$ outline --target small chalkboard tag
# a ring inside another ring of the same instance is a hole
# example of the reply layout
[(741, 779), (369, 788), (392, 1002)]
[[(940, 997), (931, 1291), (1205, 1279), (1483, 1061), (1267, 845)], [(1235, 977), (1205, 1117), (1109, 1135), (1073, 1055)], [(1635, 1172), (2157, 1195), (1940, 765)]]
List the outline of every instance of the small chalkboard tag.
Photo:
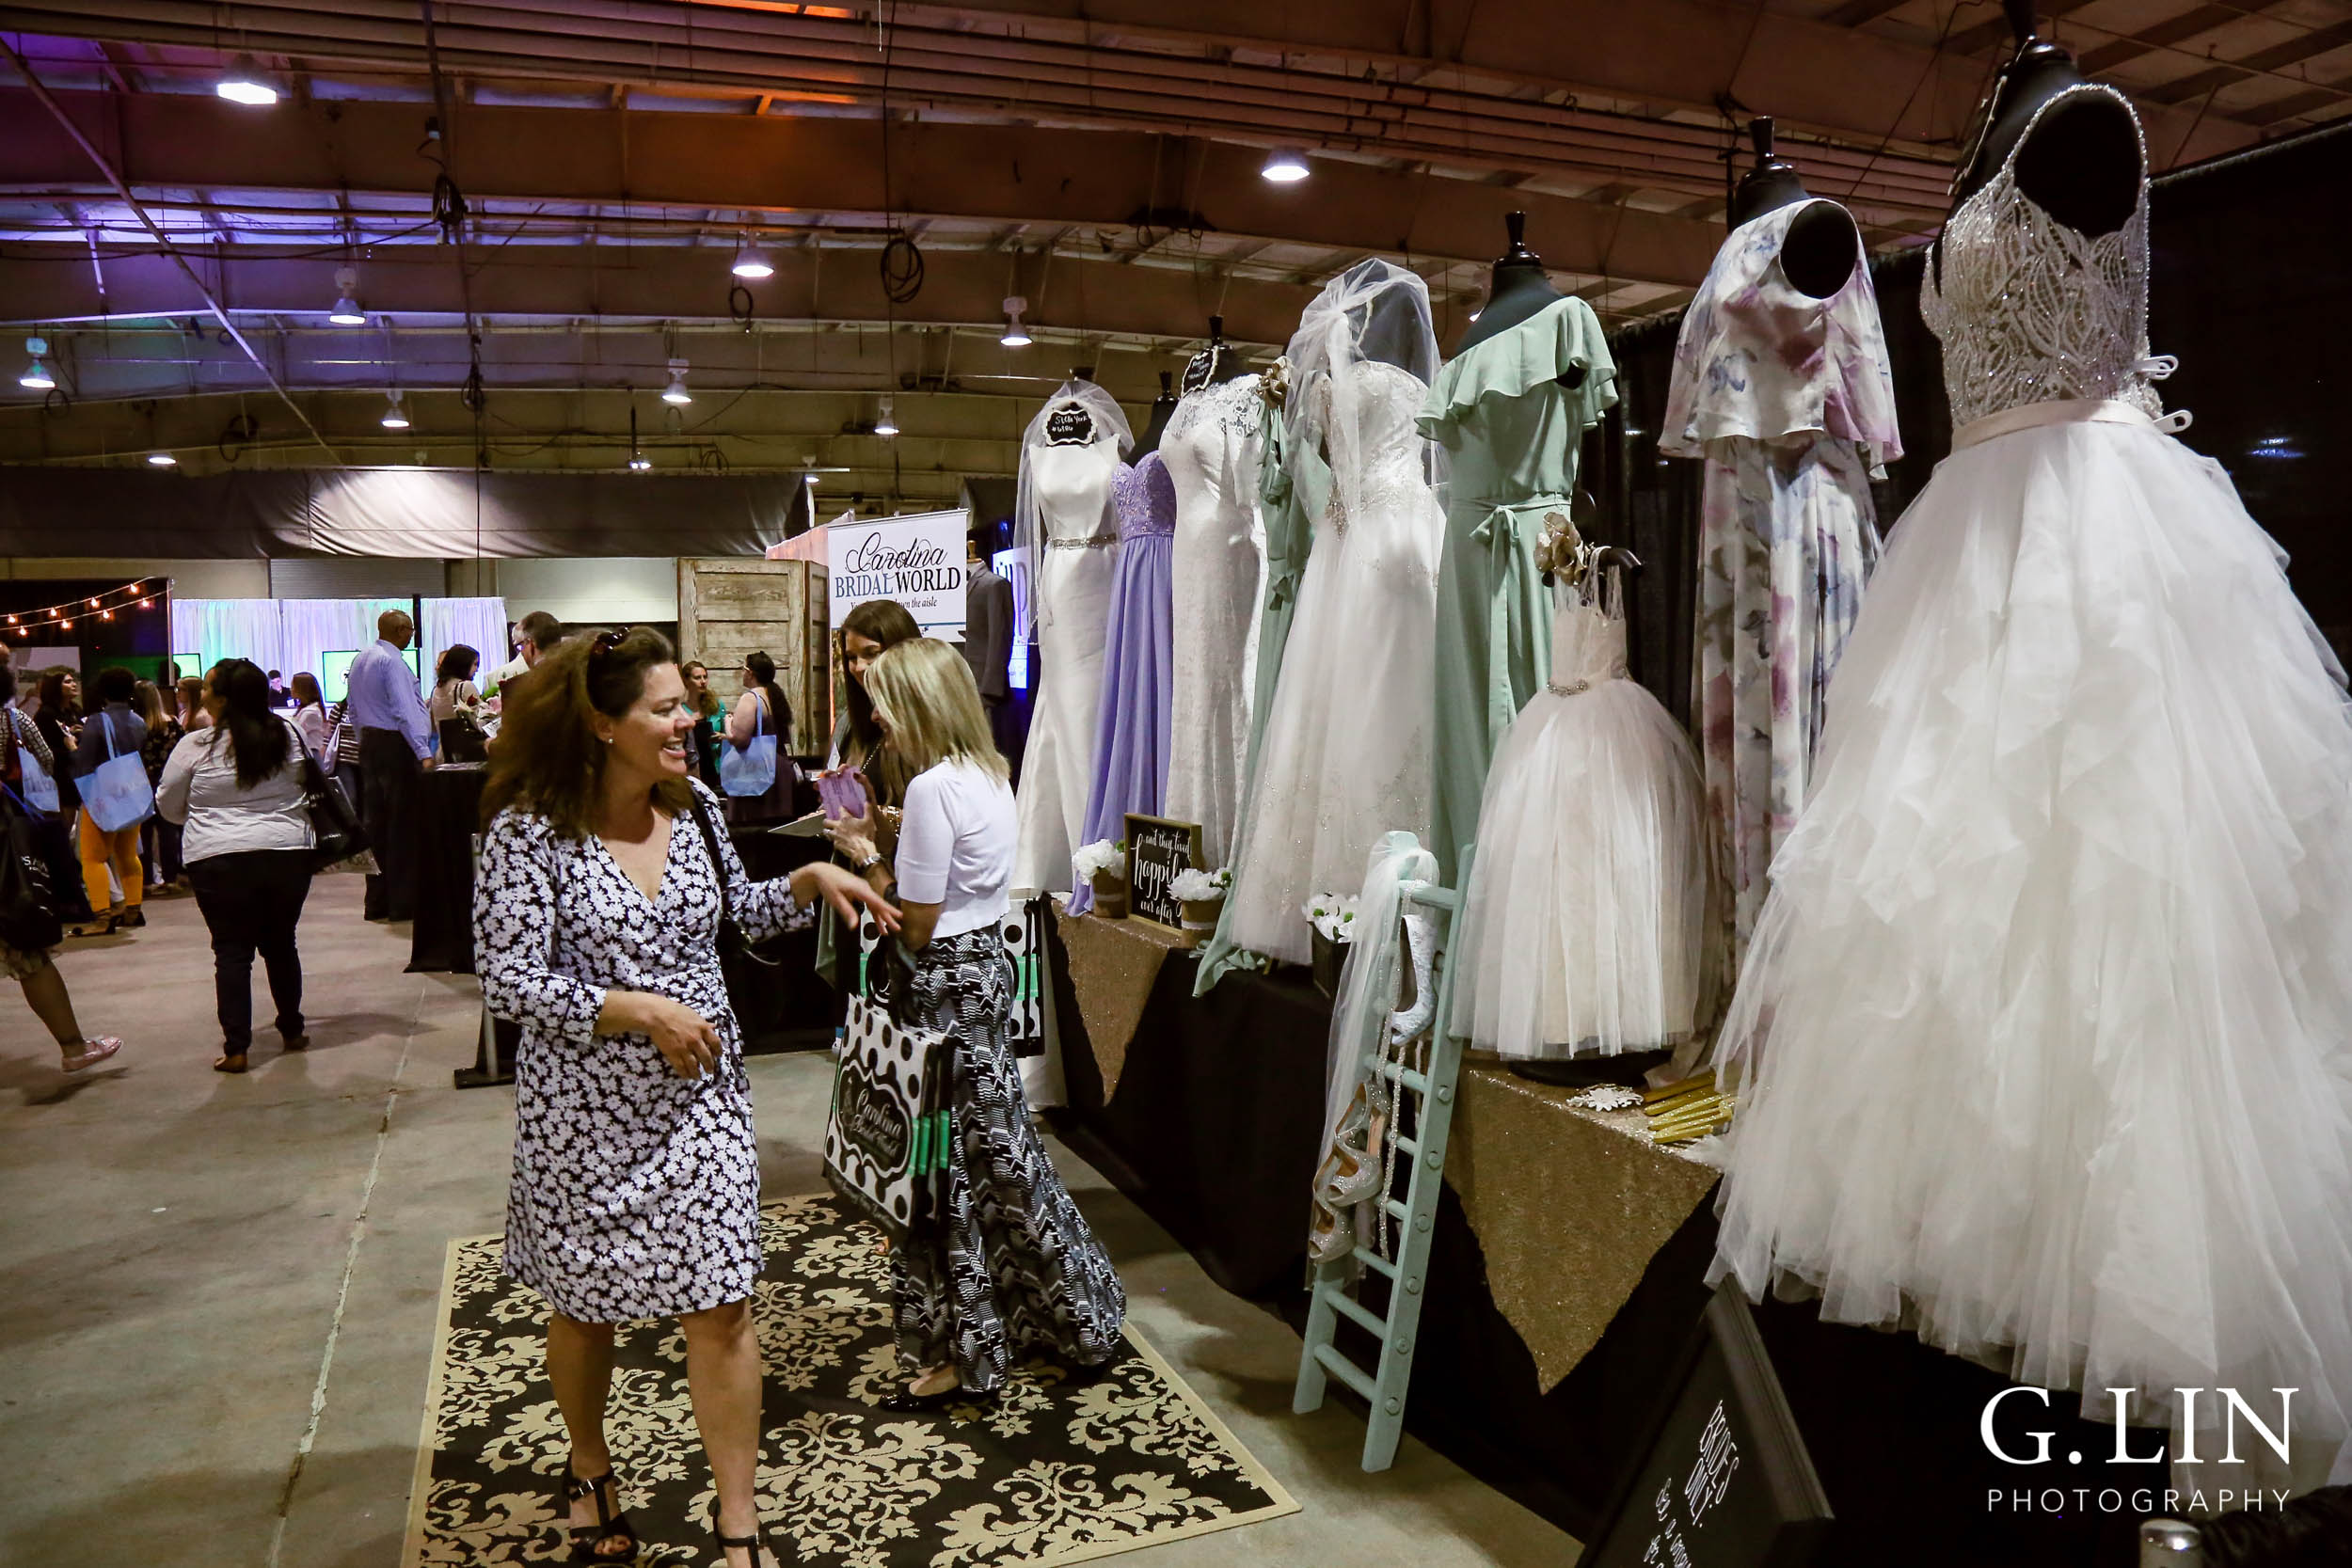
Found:
[(1177, 872), (1200, 865), (1202, 836), (1200, 825), (1127, 813), (1124, 819), (1128, 859), (1131, 918), (1143, 920), (1175, 930), (1182, 930), (1182, 906), (1171, 891), (1170, 883)]
[(1728, 1281), (1713, 1296), (1625, 1473), (1579, 1561), (1579, 1568), (1800, 1568), (1813, 1560), (1828, 1533), (1832, 1513), (1744, 1298)]

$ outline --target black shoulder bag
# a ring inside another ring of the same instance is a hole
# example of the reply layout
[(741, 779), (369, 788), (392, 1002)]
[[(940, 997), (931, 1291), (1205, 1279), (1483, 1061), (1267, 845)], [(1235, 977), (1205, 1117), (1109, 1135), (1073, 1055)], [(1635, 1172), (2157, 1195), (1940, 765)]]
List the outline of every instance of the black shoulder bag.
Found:
[(316, 865), (326, 867), (371, 847), (358, 816), (339, 780), (325, 768), (302, 742), (299, 733), (288, 724), (292, 744), (301, 758), (305, 813), (314, 837)]

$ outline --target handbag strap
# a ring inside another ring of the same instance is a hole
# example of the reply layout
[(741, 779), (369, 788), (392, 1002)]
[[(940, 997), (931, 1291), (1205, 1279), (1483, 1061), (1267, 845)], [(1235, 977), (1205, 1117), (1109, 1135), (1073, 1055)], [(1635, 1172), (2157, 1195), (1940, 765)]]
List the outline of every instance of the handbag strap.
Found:
[(715, 832), (700, 793), (691, 794), (691, 807), (707, 852), (719, 893), (722, 930), (735, 925), (728, 887), (729, 880)]

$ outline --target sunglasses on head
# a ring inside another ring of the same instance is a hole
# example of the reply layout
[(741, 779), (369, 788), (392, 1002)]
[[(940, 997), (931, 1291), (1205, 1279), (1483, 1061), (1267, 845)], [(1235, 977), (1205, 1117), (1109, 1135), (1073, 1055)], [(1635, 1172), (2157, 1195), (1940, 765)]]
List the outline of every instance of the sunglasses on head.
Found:
[(633, 628), (624, 626), (603, 631), (597, 634), (591, 644), (590, 662), (599, 660), (609, 654), (622, 642)]

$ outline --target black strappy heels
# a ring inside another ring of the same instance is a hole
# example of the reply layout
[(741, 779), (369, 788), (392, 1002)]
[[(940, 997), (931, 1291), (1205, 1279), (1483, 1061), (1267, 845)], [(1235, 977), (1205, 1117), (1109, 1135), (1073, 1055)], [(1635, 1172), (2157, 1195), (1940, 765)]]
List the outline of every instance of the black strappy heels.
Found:
[(719, 1522), (720, 1513), (718, 1501), (714, 1496), (710, 1505), (709, 1521), (712, 1535), (723, 1557), (726, 1550), (732, 1547), (746, 1547), (751, 1555), (748, 1568), (768, 1568), (768, 1564), (778, 1561), (766, 1549), (756, 1524), (753, 1536), (730, 1538), (722, 1533)]
[[(617, 1508), (617, 1484), (612, 1469), (599, 1477), (585, 1480), (575, 1475), (566, 1465), (564, 1489), (567, 1505), (584, 1497), (594, 1498), (598, 1520), (595, 1526), (566, 1527), (566, 1533), (571, 1543), (571, 1563), (579, 1565), (626, 1565), (637, 1562), (643, 1548), (625, 1510)], [(601, 1553), (596, 1548), (608, 1539), (626, 1538), (628, 1548), (621, 1553)], [(608, 1508), (607, 1492), (612, 1497), (614, 1506)]]

